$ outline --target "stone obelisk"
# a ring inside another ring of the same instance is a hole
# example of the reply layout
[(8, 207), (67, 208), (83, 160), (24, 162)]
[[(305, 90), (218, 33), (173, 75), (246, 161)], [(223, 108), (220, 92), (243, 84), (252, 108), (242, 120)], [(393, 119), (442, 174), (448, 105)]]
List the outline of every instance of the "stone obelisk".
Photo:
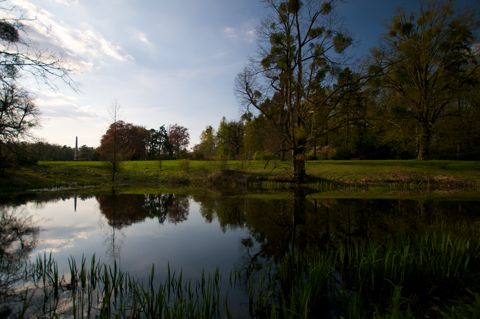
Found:
[(74, 156), (74, 160), (75, 162), (78, 158), (78, 136), (76, 136), (75, 145)]

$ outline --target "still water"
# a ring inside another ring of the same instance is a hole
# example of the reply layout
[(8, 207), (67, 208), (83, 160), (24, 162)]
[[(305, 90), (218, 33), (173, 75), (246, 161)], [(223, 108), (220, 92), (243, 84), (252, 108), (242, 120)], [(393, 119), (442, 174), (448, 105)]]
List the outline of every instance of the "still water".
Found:
[(40, 230), (37, 238), (38, 243), (31, 256), (45, 252), (53, 252), (55, 259), (62, 261), (73, 255), (78, 261), (82, 255), (89, 256), (95, 255), (106, 263), (116, 261), (122, 270), (141, 276), (148, 273), (153, 263), (159, 269), (166, 269), (168, 263), (172, 269), (181, 270), (187, 278), (197, 278), (202, 271), (213, 271), (216, 267), (223, 273), (228, 273), (243, 255), (242, 238), (248, 237), (248, 230), (243, 227), (222, 227), (217, 218), (209, 218), (199, 202), (188, 196), (183, 195), (164, 194), (160, 195), (124, 195), (120, 196), (104, 195), (80, 199), (71, 198), (41, 204), (29, 203), (24, 206), (23, 210), (33, 213), (35, 223)]
[[(139, 278), (145, 278), (154, 264), (161, 279), (168, 266), (175, 271), (181, 271), (186, 279), (197, 280), (203, 271), (212, 272), (217, 269), (225, 279), (234, 270), (248, 270), (257, 269), (267, 262), (276, 262), (293, 247), (299, 250), (310, 248), (319, 249), (324, 246), (360, 240), (381, 241), (397, 234), (421, 232), (435, 225), (474, 224), (479, 222), (480, 201), (439, 200), (373, 199), (312, 199), (304, 193), (286, 194), (279, 196), (246, 196), (167, 194), (121, 195), (112, 193), (93, 196), (68, 196), (17, 200), (0, 204), (2, 241), (2, 266), (0, 272), (6, 272), (7, 263), (21, 263), (23, 259), (33, 261), (39, 254), (50, 253), (59, 263), (61, 272), (66, 272), (70, 256), (79, 261), (83, 255), (89, 258), (94, 255), (104, 263), (117, 263), (121, 270)], [(237, 307), (242, 307), (247, 301), (240, 295), (232, 297), (237, 299)], [(1, 282), (0, 289), (10, 283)], [(2, 281), (9, 277), (3, 274)]]

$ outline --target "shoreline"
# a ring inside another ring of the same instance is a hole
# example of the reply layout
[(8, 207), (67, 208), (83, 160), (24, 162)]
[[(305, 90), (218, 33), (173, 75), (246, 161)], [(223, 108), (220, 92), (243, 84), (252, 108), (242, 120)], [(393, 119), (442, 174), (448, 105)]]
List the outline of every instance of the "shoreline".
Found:
[[(112, 184), (110, 162), (40, 162), (36, 165), (20, 167), (6, 171), (0, 182), (0, 193), (21, 192), (38, 192), (79, 191), (91, 189), (107, 189), (116, 188), (120, 189), (145, 188), (149, 189), (174, 188), (187, 188), (191, 190), (238, 192), (290, 191), (298, 187), (290, 175), (291, 162), (269, 161), (207, 161), (174, 160), (170, 161), (137, 161), (121, 162), (116, 181)], [(437, 191), (478, 193), (480, 198), (480, 161), (432, 161), (398, 160), (377, 161), (350, 160), (352, 161), (310, 161), (306, 162), (307, 172), (307, 180), (299, 186), (310, 192), (330, 192), (367, 193), (371, 191), (379, 193), (406, 192), (426, 192)]]

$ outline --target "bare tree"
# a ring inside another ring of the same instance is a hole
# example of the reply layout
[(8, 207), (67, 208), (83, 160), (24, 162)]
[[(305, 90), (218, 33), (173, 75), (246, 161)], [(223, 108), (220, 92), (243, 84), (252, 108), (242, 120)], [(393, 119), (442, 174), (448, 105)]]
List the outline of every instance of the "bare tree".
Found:
[(70, 70), (65, 66), (64, 62), (58, 52), (53, 52), (36, 47), (30, 41), (28, 37), (24, 22), (28, 20), (16, 7), (11, 7), (4, 5), (5, 1), (0, 0), (0, 12), (2, 16), (0, 19), (0, 81), (9, 84), (17, 79), (21, 72), (31, 75), (37, 80), (55, 88), (54, 79), (58, 79), (72, 88), (76, 90), (76, 86), (70, 75)]
[(0, 143), (11, 142), (25, 134), (33, 126), (37, 125), (38, 119), (38, 109), (33, 102), (28, 92), (20, 88), (13, 84), (9, 85), (5, 84), (0, 84)]
[(120, 106), (116, 100), (113, 105), (111, 107), (109, 111), (111, 117), (113, 121), (112, 126), (111, 124), (112, 130), (112, 141), (113, 139), (112, 148), (111, 160), (112, 168), (112, 183), (115, 182), (116, 172), (117, 174), (118, 168), (118, 140), (117, 125), (118, 117), (120, 109)]
[(29, 42), (23, 23), (26, 20), (16, 8), (6, 6), (4, 1), (0, 1), (0, 43), (0, 158), (2, 158), (2, 148), (8, 143), (13, 143), (19, 138), (25, 136), (29, 129), (38, 124), (38, 110), (28, 92), (19, 85), (18, 80), (22, 74), (30, 75), (37, 81), (45, 83), (55, 90), (54, 79), (59, 79), (76, 91), (76, 86), (69, 74), (69, 69), (65, 67), (58, 54), (34, 47)]

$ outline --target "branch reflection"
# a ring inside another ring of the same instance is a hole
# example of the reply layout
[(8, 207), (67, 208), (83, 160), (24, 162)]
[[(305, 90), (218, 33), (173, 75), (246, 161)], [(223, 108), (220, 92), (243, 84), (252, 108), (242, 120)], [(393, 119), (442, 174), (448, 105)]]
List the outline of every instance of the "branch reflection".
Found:
[(39, 229), (35, 227), (30, 216), (24, 212), (11, 207), (0, 207), (0, 317), (6, 317), (10, 314), (11, 310), (8, 305), (10, 299), (13, 295), (15, 285), (23, 279), (25, 268), (28, 262), (29, 255), (36, 246), (38, 237)]

